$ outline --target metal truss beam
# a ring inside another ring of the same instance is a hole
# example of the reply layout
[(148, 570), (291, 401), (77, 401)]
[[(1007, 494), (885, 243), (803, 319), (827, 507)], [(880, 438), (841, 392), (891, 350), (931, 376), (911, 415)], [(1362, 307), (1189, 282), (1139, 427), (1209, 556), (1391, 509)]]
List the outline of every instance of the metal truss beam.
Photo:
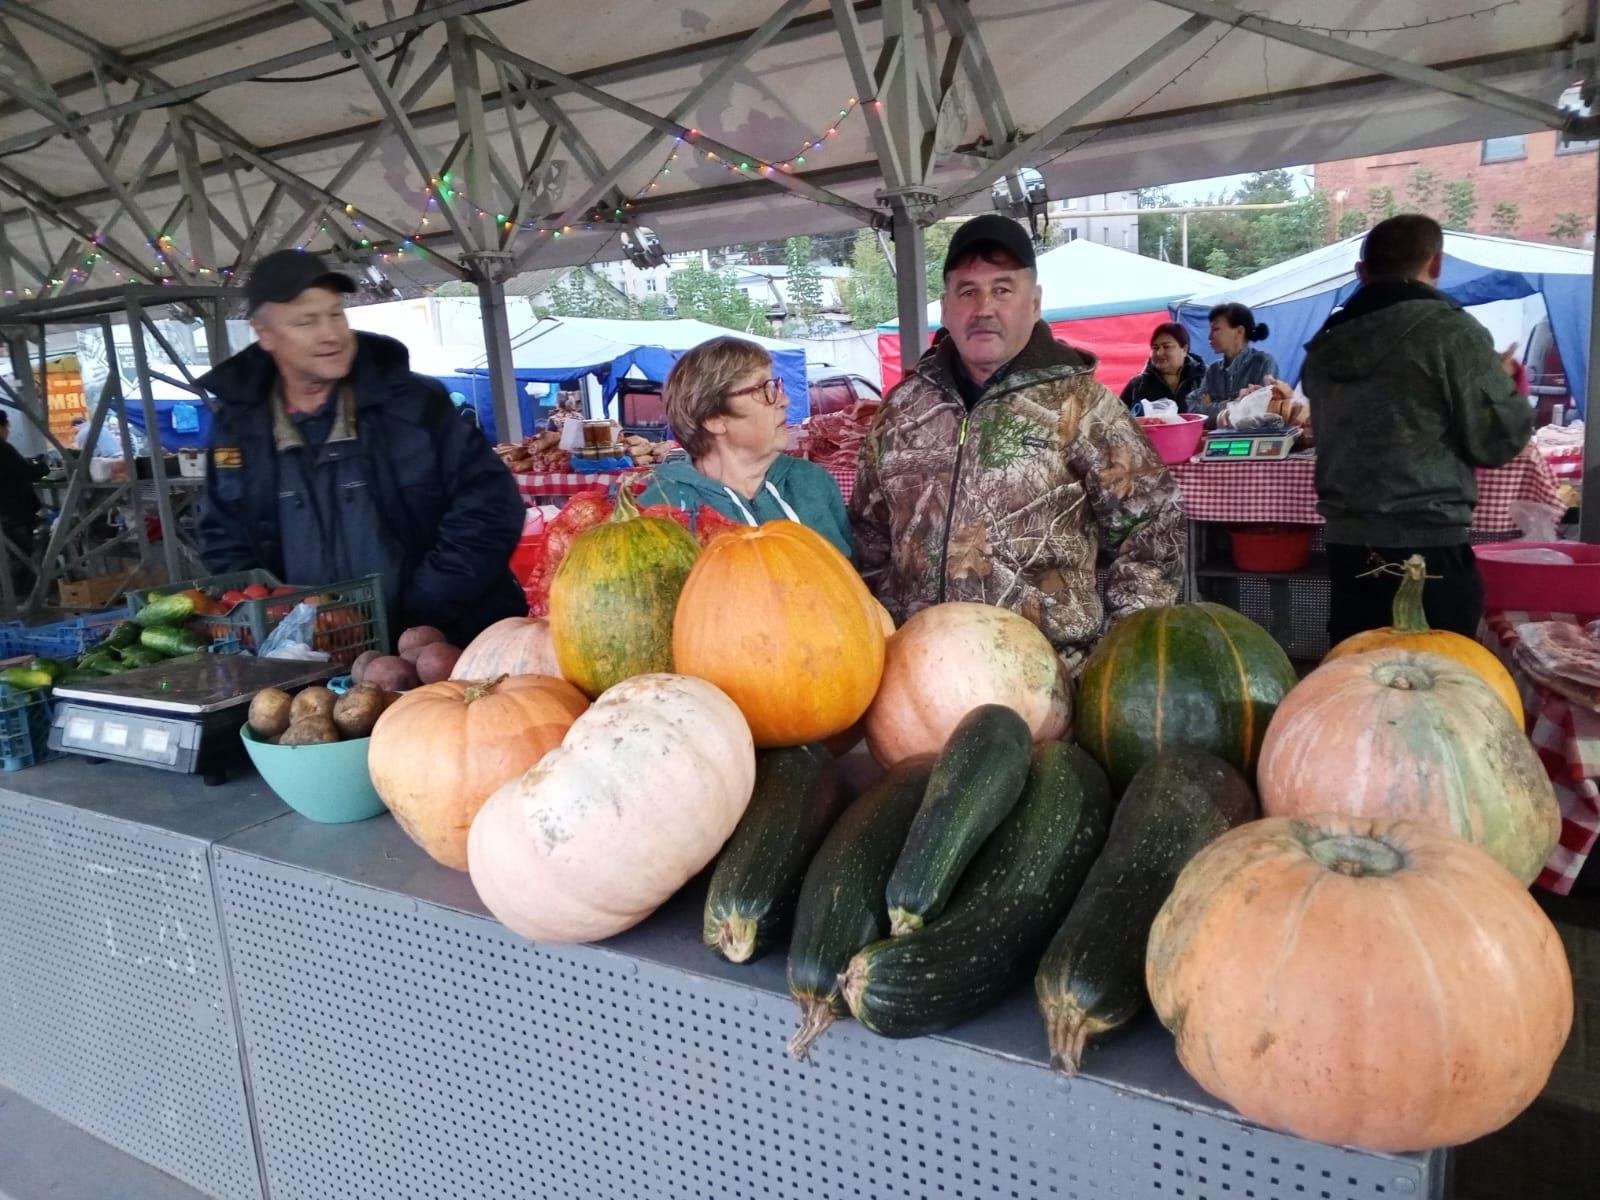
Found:
[[(134, 253), (109, 236), (97, 233), (95, 224), (88, 218), (39, 189), (30, 180), (0, 163), (0, 188), (13, 196), (33, 215), (42, 217), (86, 242), (97, 242), (101, 250), (118, 261), (133, 274), (150, 283), (159, 283), (160, 277)], [(42, 234), (38, 239), (44, 245)]]
[[(991, 143), (1001, 146), (1012, 141), (1017, 129), (994, 66), (967, 0), (936, 0), (951, 38), (953, 54), (959, 58), (971, 86)], [(947, 77), (944, 81), (947, 85), (952, 81)]]
[(1328, 57), (1384, 74), (1419, 87), (1442, 91), (1559, 131), (1571, 131), (1581, 119), (1577, 114), (1424, 65), (1412, 63), (1352, 42), (1308, 30), (1299, 26), (1248, 13), (1216, 0), (1157, 0), (1167, 6)]

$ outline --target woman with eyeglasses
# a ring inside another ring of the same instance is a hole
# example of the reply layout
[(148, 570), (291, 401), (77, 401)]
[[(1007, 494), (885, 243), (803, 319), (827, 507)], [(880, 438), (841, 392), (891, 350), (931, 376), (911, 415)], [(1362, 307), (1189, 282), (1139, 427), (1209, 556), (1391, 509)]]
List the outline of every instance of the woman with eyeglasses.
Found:
[(853, 543), (844, 502), (836, 480), (825, 468), (784, 453), (788, 441), (786, 393), (766, 349), (737, 337), (719, 337), (695, 347), (676, 361), (665, 384), (665, 402), (671, 431), (687, 453), (689, 461), (669, 461), (653, 469), (650, 485), (639, 498), (640, 505), (665, 503), (694, 515), (705, 505), (735, 521), (750, 525), (781, 519), (794, 520), (816, 530), (853, 561)]
[(1200, 386), (1205, 373), (1205, 365), (1200, 358), (1189, 351), (1190, 340), (1187, 330), (1178, 322), (1166, 322), (1156, 326), (1150, 337), (1150, 357), (1143, 371), (1129, 380), (1121, 393), (1121, 400), (1137, 415), (1143, 411), (1139, 406), (1146, 400), (1170, 400), (1175, 402), (1180, 413), (1187, 412), (1189, 398)]

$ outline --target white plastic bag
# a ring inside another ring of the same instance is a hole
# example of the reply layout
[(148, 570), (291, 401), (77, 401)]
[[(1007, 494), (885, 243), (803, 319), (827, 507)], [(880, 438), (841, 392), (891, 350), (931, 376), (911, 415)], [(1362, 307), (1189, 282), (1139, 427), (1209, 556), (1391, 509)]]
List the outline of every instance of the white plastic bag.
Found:
[(327, 652), (313, 649), (317, 611), (315, 606), (308, 603), (299, 603), (290, 613), (268, 636), (258, 651), (258, 657), (266, 658), (313, 661), (327, 661), (330, 657)]
[(1182, 418), (1178, 410), (1176, 402), (1168, 399), (1141, 400), (1135, 410), (1135, 415), (1145, 420), (1165, 424), (1175, 424), (1182, 423)]
[(1273, 395), (1273, 388), (1269, 385), (1255, 389), (1227, 405), (1228, 425), (1232, 428), (1243, 431), (1281, 425), (1281, 417), (1268, 411)]
[(1519, 531), (1518, 541), (1555, 542), (1559, 540), (1557, 526), (1565, 511), (1561, 506), (1539, 501), (1517, 500), (1508, 505), (1509, 518)]

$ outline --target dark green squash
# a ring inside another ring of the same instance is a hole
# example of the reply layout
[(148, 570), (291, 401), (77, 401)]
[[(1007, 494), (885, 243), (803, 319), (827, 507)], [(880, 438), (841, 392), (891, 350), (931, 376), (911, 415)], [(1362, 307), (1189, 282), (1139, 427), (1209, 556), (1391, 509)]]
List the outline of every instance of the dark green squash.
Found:
[(927, 787), (934, 759), (921, 756), (898, 764), (867, 790), (847, 809), (828, 833), (806, 873), (796, 909), (787, 965), (788, 988), (801, 1007), (801, 1024), (787, 1046), (794, 1058), (805, 1059), (813, 1042), (847, 1009), (839, 992), (838, 977), (855, 951), (889, 933), (884, 888)]
[(869, 945), (851, 958), (840, 985), (849, 1010), (865, 1027), (888, 1037), (910, 1037), (942, 1031), (987, 1009), (1026, 980), (1055, 925), (1078, 892), (1104, 842), (1111, 817), (1110, 786), (1101, 768), (1082, 749), (1060, 742), (1046, 742), (1035, 748), (1024, 794), (969, 867), (949, 908), (916, 931)]
[(1035, 990), (1049, 1036), (1052, 1066), (1068, 1075), (1078, 1072), (1087, 1040), (1128, 1023), (1145, 1004), (1144, 962), (1150, 928), (1182, 869), (1201, 849), (1224, 832), (1259, 815), (1256, 797), (1235, 768), (1204, 751), (1181, 748), (1162, 752), (1136, 775), (1115, 811), (1106, 845), (1045, 953), (1035, 977)]
[(757, 751), (755, 788), (745, 813), (719, 856), (710, 881), (703, 917), (703, 941), (731, 962), (745, 963), (765, 952), (789, 930), (805, 873), (821, 842), (849, 800), (849, 790), (843, 785), (837, 763), (819, 744)]
[(1081, 676), (1075, 712), (1076, 740), (1102, 764), (1119, 794), (1138, 771), (1161, 750), (1184, 746), (1200, 748), (1231, 763), (1251, 781), (1265, 730), (1278, 704), (1297, 681), (1296, 672), (1282, 648), (1261, 626), (1229, 608), (1210, 602), (1138, 610), (1115, 624), (1088, 659)]
[(973, 709), (958, 723), (938, 757), (921, 806), (885, 890), (893, 935), (910, 933), (943, 911), (969, 863), (1019, 800), (1028, 778), (1032, 735), (1029, 725), (1014, 709), (992, 703)]

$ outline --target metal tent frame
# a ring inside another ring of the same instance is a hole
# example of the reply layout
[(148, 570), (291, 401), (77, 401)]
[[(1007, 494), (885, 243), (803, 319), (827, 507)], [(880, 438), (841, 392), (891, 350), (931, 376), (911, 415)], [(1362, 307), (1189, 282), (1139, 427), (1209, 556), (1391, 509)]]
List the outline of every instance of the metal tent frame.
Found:
[[(988, 205), (993, 185), (1017, 190), (1020, 167), (1038, 168), (1058, 196), (1546, 128), (1589, 139), (1600, 122), (1545, 101), (1578, 75), (1595, 84), (1599, 0), (1576, 6), (1549, 0), (1394, 0), (1378, 20), (1361, 0), (1279, 0), (1267, 15), (1217, 0), (735, 0), (713, 7), (670, 0), (417, 0), (404, 12), (395, 0), (11, 1), (0, 13), (0, 207), (0, 292), (56, 298), (121, 279), (189, 287), (227, 281), (266, 250), (300, 244), (336, 255), (378, 284), (417, 288), (447, 277), (477, 283), (500, 429), (519, 434), (504, 308), (504, 279), (518, 271), (621, 256), (620, 234), (650, 227), (670, 251), (789, 233), (877, 226), (893, 233), (902, 327), (913, 338), (926, 329), (922, 229), (939, 217)], [(1593, 433), (1588, 484), (1600, 495), (1600, 433)], [(1583, 533), (1600, 540), (1600, 505), (1589, 505)]]

